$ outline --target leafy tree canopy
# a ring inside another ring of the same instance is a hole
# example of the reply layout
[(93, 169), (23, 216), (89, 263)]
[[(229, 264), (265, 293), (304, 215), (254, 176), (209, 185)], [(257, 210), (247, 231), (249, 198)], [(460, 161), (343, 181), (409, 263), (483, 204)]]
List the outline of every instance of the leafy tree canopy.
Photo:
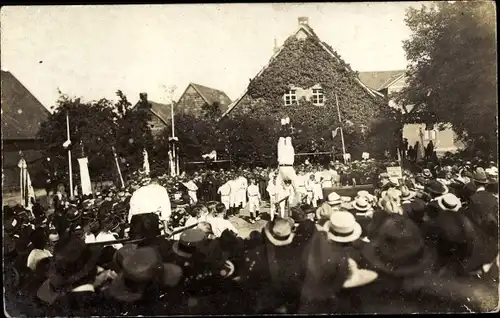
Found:
[(399, 103), (415, 105), (414, 120), (449, 123), (462, 141), (469, 142), (488, 152), (496, 152), (497, 130), (496, 47), (495, 25), (496, 21), (494, 3), (486, 1), (458, 1), (453, 3), (441, 2), (423, 6), (419, 9), (411, 8), (407, 11), (406, 22), (412, 32), (411, 38), (403, 43), (410, 64), (407, 70), (407, 86), (398, 96)]

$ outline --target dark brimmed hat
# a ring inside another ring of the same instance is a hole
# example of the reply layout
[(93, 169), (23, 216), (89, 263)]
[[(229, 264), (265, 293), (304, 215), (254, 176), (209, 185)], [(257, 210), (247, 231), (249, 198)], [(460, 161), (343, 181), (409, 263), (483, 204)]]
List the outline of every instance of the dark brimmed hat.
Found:
[(180, 266), (173, 264), (163, 264), (160, 256), (154, 248), (150, 247), (143, 247), (135, 250), (124, 258), (122, 265), (122, 272), (111, 284), (108, 290), (109, 294), (114, 298), (121, 301), (129, 302), (133, 302), (141, 299), (148, 284), (156, 278), (161, 277), (163, 285), (171, 287), (175, 286), (179, 283), (183, 273)]
[(435, 261), (434, 256), (426, 246), (424, 240), (418, 227), (413, 221), (403, 216), (397, 215), (390, 215), (384, 222), (379, 229), (378, 236), (369, 243), (365, 245), (361, 252), (365, 259), (372, 265), (373, 269), (393, 276), (400, 277), (415, 275), (420, 274), (427, 270), (432, 269)]
[(5, 234), (6, 233), (13, 233), (19, 230), (21, 226), (21, 222), (18, 218), (14, 216), (14, 217), (5, 220), (4, 227)]
[(96, 269), (96, 266), (99, 255), (99, 249), (89, 248), (81, 238), (70, 237), (62, 241), (59, 241), (55, 246), (54, 253), (48, 274), (49, 278), (38, 290), (37, 296), (46, 302), (51, 303), (55, 300), (60, 293), (66, 292), (73, 287), (73, 285)]
[(188, 229), (181, 233), (179, 241), (174, 242), (172, 248), (174, 253), (184, 258), (191, 258), (194, 252), (199, 248), (201, 243), (207, 239), (207, 234), (200, 229), (194, 228), (196, 229)]
[(424, 191), (432, 194), (439, 195), (443, 195), (449, 192), (449, 190), (447, 186), (436, 180), (430, 180), (425, 186)]
[(66, 217), (69, 222), (74, 222), (78, 220), (82, 217), (82, 214), (80, 210), (75, 206), (69, 206), (66, 212)]
[(276, 246), (283, 246), (288, 245), (292, 242), (295, 235), (293, 232), (294, 224), (294, 220), (287, 218), (276, 218), (272, 221), (267, 223), (264, 228), (264, 232), (265, 236), (269, 242)]

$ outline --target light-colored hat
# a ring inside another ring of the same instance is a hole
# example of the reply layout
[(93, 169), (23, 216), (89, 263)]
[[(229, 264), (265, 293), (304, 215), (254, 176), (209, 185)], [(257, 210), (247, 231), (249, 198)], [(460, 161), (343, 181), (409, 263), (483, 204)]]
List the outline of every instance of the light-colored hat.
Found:
[(359, 269), (357, 263), (353, 259), (349, 258), (348, 260), (349, 272), (349, 277), (344, 283), (342, 287), (345, 288), (352, 288), (366, 285), (373, 282), (378, 278), (378, 274), (373, 271), (365, 269)]
[(362, 233), (362, 229), (359, 223), (357, 223), (354, 217), (350, 212), (339, 211), (332, 213), (329, 221), (325, 222), (324, 229), (327, 233), (328, 238), (336, 242), (344, 243), (351, 242), (356, 240), (360, 237)]
[(335, 192), (331, 192), (328, 196), (327, 199), (327, 203), (331, 205), (337, 205), (342, 203), (341, 197)]
[(436, 200), (439, 207), (444, 211), (448, 211), (457, 212), (461, 207), (462, 206), (459, 198), (455, 196), (455, 195), (451, 193), (447, 193), (442, 196), (438, 197)]
[(409, 200), (415, 197), (416, 196), (416, 192), (410, 190), (405, 187), (404, 186), (401, 190), (401, 199), (402, 201)]
[(357, 210), (363, 212), (367, 211), (371, 209), (371, 207), (366, 198), (364, 197), (357, 197), (352, 203), (352, 207)]
[(295, 234), (293, 232), (294, 224), (294, 220), (278, 218), (271, 222), (268, 222), (264, 228), (264, 232), (266, 237), (273, 245), (278, 246), (282, 246), (289, 245), (293, 240)]

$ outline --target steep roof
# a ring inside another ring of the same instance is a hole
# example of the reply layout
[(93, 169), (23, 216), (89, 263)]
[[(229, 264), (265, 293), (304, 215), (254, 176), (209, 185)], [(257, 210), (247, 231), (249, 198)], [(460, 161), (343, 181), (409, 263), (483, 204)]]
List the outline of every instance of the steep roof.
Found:
[[(300, 24), (298, 28), (289, 38), (296, 36), (300, 31), (303, 31), (310, 36), (319, 39), (319, 38), (312, 28), (307, 24)], [(254, 78), (258, 77), (269, 67), (271, 63), (282, 51), (285, 45), (281, 45), (271, 57), (269, 61)], [(371, 88), (366, 85), (358, 78), (356, 78), (357, 84), (367, 91), (367, 93), (374, 97), (376, 96), (383, 97), (379, 92)], [(326, 51), (338, 62), (340, 62), (340, 58), (336, 52), (325, 42), (319, 41), (322, 48)], [(240, 97), (231, 103), (227, 110), (223, 113), (221, 117), (223, 117), (230, 113), (247, 93), (248, 91), (248, 87)], [(346, 66), (346, 71), (353, 72), (350, 70)]]
[[(171, 105), (169, 104), (163, 104), (152, 101), (148, 101), (151, 105), (151, 109), (148, 110), (166, 124), (170, 123), (171, 117)], [(133, 109), (136, 109), (139, 104), (137, 101), (136, 105), (134, 105)]]
[(379, 91), (386, 88), (403, 76), (404, 76), (405, 70), (395, 70), (391, 71), (387, 71), (365, 72), (360, 72), (359, 77), (362, 82), (372, 89)]
[[(200, 95), (209, 105), (213, 105), (215, 103), (219, 103), (222, 112), (224, 112), (231, 103), (231, 99), (227, 95), (226, 93), (220, 90), (201, 85), (200, 84), (190, 83), (186, 89), (186, 92), (190, 85), (194, 88)], [(184, 95), (185, 91), (183, 94)]]
[(2, 134), (2, 139), (7, 140), (18, 140), (35, 139), (42, 123), (49, 117), (50, 113), (31, 93), (11, 72), (1, 70), (1, 90)]

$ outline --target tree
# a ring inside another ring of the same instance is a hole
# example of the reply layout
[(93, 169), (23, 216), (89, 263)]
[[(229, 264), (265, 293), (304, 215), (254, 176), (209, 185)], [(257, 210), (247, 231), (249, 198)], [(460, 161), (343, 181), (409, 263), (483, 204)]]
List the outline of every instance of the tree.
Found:
[(71, 98), (61, 93), (54, 111), (42, 125), (39, 134), (43, 144), (44, 157), (51, 159), (44, 162), (47, 178), (56, 185), (60, 183), (67, 184), (68, 178), (68, 162), (67, 151), (62, 147), (67, 138), (66, 123), (66, 113), (70, 117), (70, 138), (72, 145), (72, 156), (73, 176), (76, 185), (79, 178), (79, 173), (77, 160), (80, 156), (83, 148), (84, 154), (89, 160), (89, 168), (91, 179), (97, 181), (113, 179), (116, 172), (116, 167), (111, 146), (115, 146), (118, 154), (123, 159), (120, 163), (126, 175), (127, 170), (137, 169), (142, 162), (142, 150), (145, 145), (152, 145), (153, 141), (148, 123), (148, 112), (133, 109), (126, 97), (120, 90), (116, 95), (120, 98), (116, 103), (103, 98), (98, 101), (84, 102), (79, 98)]
[(496, 152), (497, 132), (496, 43), (496, 27), (495, 7), (492, 2), (480, 1), (461, 1), (453, 3), (441, 2), (428, 6), (423, 6), (419, 9), (411, 8), (407, 11), (405, 22), (412, 32), (411, 38), (403, 43), (410, 64), (407, 70), (407, 86), (398, 96), (398, 103), (415, 105), (413, 116), (406, 116), (409, 120), (435, 123), (440, 122), (450, 124), (461, 140), (486, 152)]

